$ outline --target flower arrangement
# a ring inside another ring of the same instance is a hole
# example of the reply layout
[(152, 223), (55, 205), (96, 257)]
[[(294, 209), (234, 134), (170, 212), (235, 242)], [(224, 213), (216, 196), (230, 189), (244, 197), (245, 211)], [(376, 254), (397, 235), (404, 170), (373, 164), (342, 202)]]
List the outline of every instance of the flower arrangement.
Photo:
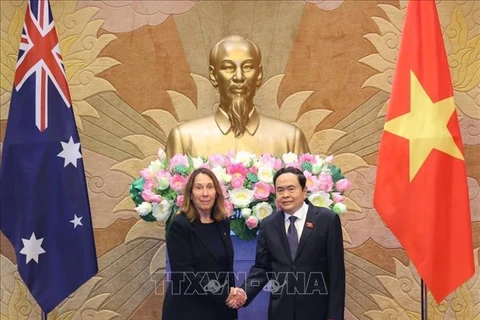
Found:
[(249, 240), (254, 238), (258, 230), (259, 223), (276, 210), (275, 192), (273, 184), (273, 177), (280, 168), (287, 167), (295, 167), (303, 171), (307, 179), (308, 200), (315, 206), (327, 207), (338, 214), (345, 212), (346, 208), (343, 197), (343, 193), (350, 185), (350, 181), (343, 176), (340, 169), (332, 163), (333, 156), (329, 156), (323, 159), (318, 156), (307, 153), (299, 155), (292, 153), (284, 154), (280, 159), (267, 154), (258, 157), (254, 154), (242, 150), (236, 154), (231, 152), (225, 155), (215, 154), (208, 157), (193, 157), (179, 153), (168, 160), (164, 151), (160, 149), (158, 153), (158, 159), (151, 162), (148, 167), (140, 171), (140, 177), (131, 184), (130, 194), (136, 205), (135, 209), (142, 219), (149, 221), (164, 221), (168, 227), (175, 213), (182, 204), (183, 198), (182, 192), (190, 173), (200, 167), (205, 167), (213, 171), (221, 184), (226, 200), (225, 204), (230, 213), (231, 229), (240, 239)]

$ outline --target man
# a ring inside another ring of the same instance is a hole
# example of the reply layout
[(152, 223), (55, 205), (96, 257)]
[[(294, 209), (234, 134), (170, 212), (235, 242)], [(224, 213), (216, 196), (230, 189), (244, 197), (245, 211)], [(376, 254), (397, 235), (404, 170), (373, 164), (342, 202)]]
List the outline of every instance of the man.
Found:
[(210, 51), (210, 58), (209, 77), (212, 84), (218, 90), (220, 97), (219, 106), (214, 115), (186, 122), (172, 129), (167, 140), (166, 151), (168, 158), (178, 153), (187, 153), (193, 156), (206, 156), (217, 153), (225, 154), (231, 150), (236, 151), (245, 150), (260, 155), (264, 153), (269, 153), (275, 156), (281, 156), (286, 152), (304, 153), (309, 151), (308, 144), (301, 130), (294, 125), (269, 117), (261, 115), (254, 105), (253, 100), (257, 89), (262, 83), (263, 72), (261, 64), (261, 54), (259, 48), (251, 41), (239, 36), (229, 36), (219, 41)]
[[(255, 262), (242, 288), (246, 291), (247, 304), (253, 300), (266, 284), (270, 292), (270, 302), (268, 316), (269, 320), (309, 320), (344, 319), (345, 291), (345, 272), (341, 223), (339, 217), (329, 209), (317, 207), (304, 203), (307, 193), (305, 176), (299, 169), (288, 167), (279, 170), (274, 177), (277, 200), (282, 209), (262, 221), (259, 232)], [(236, 291), (226, 302), (232, 307), (238, 307), (243, 303), (241, 291)]]

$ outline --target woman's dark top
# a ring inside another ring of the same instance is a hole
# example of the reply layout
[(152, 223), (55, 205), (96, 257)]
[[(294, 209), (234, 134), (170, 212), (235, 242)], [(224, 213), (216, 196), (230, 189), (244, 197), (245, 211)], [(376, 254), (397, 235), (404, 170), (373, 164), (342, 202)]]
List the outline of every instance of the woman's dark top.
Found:
[(221, 238), (221, 235), (218, 231), (219, 227), (219, 222), (213, 222), (211, 223), (200, 223), (196, 229), (200, 239), (206, 244), (218, 260), (218, 266), (221, 271), (229, 272), (229, 262), (225, 246)]

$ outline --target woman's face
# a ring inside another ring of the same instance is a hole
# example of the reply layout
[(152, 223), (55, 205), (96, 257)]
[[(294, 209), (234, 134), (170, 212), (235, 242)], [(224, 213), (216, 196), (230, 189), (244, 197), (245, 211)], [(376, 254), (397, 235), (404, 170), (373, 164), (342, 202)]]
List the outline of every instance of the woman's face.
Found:
[(202, 211), (209, 214), (212, 208), (215, 202), (216, 196), (216, 192), (214, 182), (207, 174), (199, 173), (194, 180), (192, 192), (192, 200), (194, 205), (198, 211)]

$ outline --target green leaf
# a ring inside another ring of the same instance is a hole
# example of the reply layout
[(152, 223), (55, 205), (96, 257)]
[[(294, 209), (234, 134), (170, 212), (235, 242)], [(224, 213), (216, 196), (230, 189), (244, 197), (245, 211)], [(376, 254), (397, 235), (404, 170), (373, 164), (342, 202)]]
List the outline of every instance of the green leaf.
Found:
[(251, 230), (245, 225), (245, 219), (243, 218), (236, 218), (238, 219), (234, 219), (230, 220), (230, 225), (231, 229), (239, 239), (244, 240), (251, 240), (255, 239), (258, 228), (255, 228)]
[(132, 199), (137, 206), (141, 204), (144, 201), (141, 195), (142, 192), (144, 188), (145, 181), (144, 179), (140, 177), (131, 183), (130, 188), (130, 195)]
[(344, 179), (344, 177), (340, 169), (336, 166), (332, 164), (332, 165), (329, 166), (329, 169), (331, 172), (332, 179), (334, 183), (342, 179)]
[(150, 213), (144, 216), (141, 216), (142, 219), (148, 222), (153, 222), (157, 221), (155, 217), (154, 217), (152, 212), (150, 212)]

